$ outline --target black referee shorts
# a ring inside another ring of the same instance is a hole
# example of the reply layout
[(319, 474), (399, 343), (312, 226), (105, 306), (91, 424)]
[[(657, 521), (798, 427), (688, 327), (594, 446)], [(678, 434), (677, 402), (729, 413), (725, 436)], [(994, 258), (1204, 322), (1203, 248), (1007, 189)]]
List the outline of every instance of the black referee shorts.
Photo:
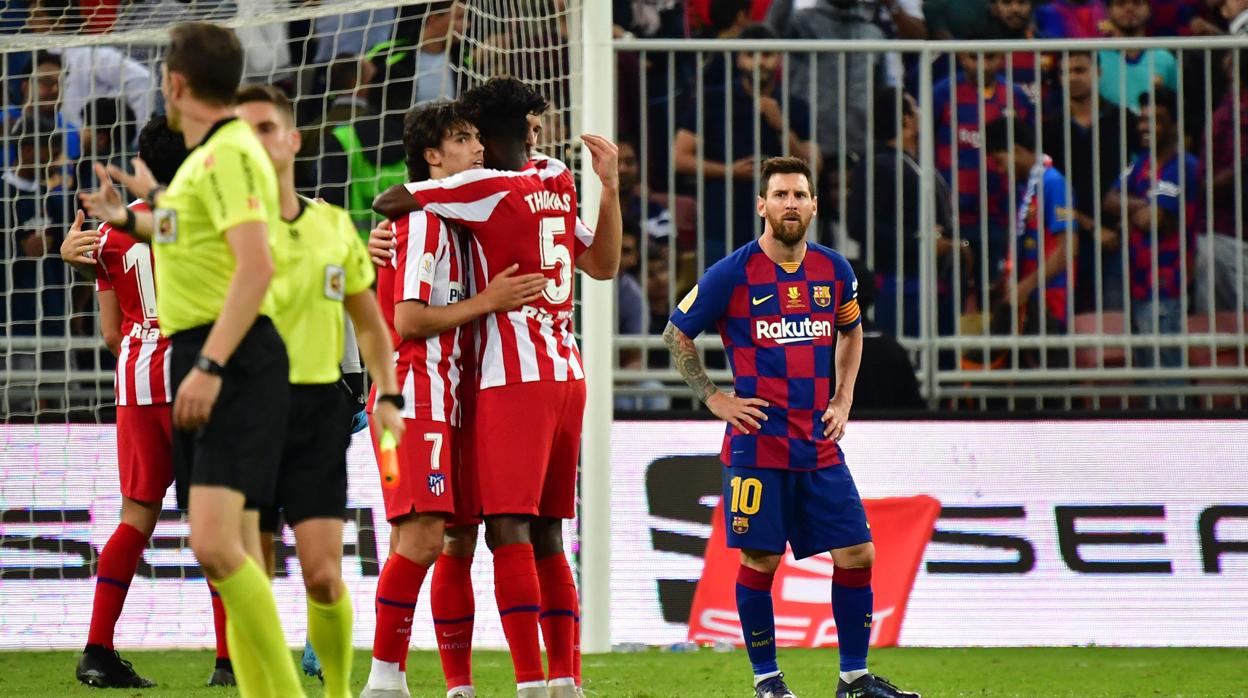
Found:
[[(268, 317), (259, 316), (226, 364), (220, 392), (207, 423), (192, 433), (174, 428), (172, 448), (178, 507), (187, 509), (191, 485), (223, 486), (243, 493), (249, 505), (268, 506), (274, 501), (281, 453), (285, 437), (289, 404), (289, 366), (285, 345)], [(170, 370), (174, 394), (192, 369), (211, 328), (206, 325), (177, 333), (171, 337), (172, 359)]]
[(346, 453), (351, 441), (351, 423), (354, 407), (336, 383), (307, 385), (290, 384), (289, 422), (282, 454), (274, 507), (261, 508), (261, 531), (276, 531), (282, 520), (292, 526), (311, 518), (345, 518), (347, 498), (347, 472)]

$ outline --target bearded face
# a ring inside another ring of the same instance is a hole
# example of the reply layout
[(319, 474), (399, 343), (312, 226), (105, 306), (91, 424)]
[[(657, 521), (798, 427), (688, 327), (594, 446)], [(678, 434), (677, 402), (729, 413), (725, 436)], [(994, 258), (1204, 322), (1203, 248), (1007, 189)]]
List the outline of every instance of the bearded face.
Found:
[(812, 195), (809, 182), (803, 174), (797, 173), (773, 174), (768, 181), (766, 196), (758, 199), (758, 212), (766, 221), (766, 228), (777, 241), (787, 246), (795, 246), (805, 239), (807, 228), (817, 212), (817, 199)]

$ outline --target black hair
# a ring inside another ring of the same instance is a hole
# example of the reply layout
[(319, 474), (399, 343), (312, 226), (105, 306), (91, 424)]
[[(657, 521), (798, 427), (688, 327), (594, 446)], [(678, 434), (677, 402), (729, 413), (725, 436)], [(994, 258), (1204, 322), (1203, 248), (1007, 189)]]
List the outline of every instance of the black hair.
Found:
[(63, 67), (63, 61), (60, 55), (42, 50), (35, 53), (34, 59), (31, 64), (32, 68), (31, 78), (33, 77), (34, 69), (38, 66), (46, 64), (54, 64), (59, 68)]
[(1176, 92), (1168, 87), (1159, 85), (1153, 88), (1153, 96), (1147, 91), (1142, 92), (1139, 98), (1140, 107), (1150, 106), (1166, 109), (1172, 123), (1177, 123), (1179, 108), (1179, 100)]
[(135, 114), (123, 98), (100, 97), (88, 103), (84, 109), (83, 117), (84, 127), (93, 130), (104, 130), (108, 132), (111, 147), (115, 149), (121, 144), (128, 144), (134, 141), (136, 134)]
[(805, 178), (813, 196), (813, 175), (807, 162), (800, 158), (789, 156), (785, 157), (770, 157), (761, 164), (759, 196), (766, 198), (771, 177), (778, 174), (802, 174)]
[(459, 100), (463, 116), (477, 126), (483, 140), (499, 139), (506, 140), (519, 140), (522, 144), (527, 138), (528, 124), (527, 115), (544, 113), (549, 107), (548, 101), (538, 92), (515, 77), (503, 76), (492, 78), (486, 82), (465, 92)]
[(749, 13), (751, 6), (751, 0), (711, 0), (708, 9), (711, 30), (717, 34), (733, 25), (741, 12)]
[(1032, 153), (1036, 153), (1036, 135), (1034, 129), (1025, 120), (1014, 117), (1004, 117), (993, 121), (988, 124), (985, 130), (984, 141), (986, 154), (1010, 150), (1011, 143), (1009, 130), (1012, 124), (1014, 138), (1011, 144), (1020, 146)]
[(416, 107), (406, 113), (403, 122), (403, 143), (408, 176), (411, 181), (422, 181), (431, 178), (430, 168), (424, 157), (424, 151), (430, 148), (439, 149), (443, 140), (452, 134), (455, 127), (469, 122), (462, 114), (456, 102), (442, 101)]
[(186, 22), (174, 26), (170, 31), (170, 44), (165, 60), (168, 72), (182, 74), (192, 94), (201, 101), (219, 106), (232, 105), (241, 81), (244, 67), (244, 50), (234, 32), (228, 28), (205, 22)]
[(159, 183), (166, 185), (170, 183), (178, 169), (189, 153), (182, 135), (169, 128), (165, 115), (158, 115), (148, 121), (140, 131), (138, 138), (138, 153)]
[[(901, 88), (890, 86), (878, 88), (874, 98), (873, 106), (875, 115), (873, 129), (874, 137), (878, 145), (901, 137), (904, 116), (916, 116), (916, 111), (909, 100), (905, 100), (905, 93)], [(900, 101), (901, 113), (897, 113), (897, 106)]]

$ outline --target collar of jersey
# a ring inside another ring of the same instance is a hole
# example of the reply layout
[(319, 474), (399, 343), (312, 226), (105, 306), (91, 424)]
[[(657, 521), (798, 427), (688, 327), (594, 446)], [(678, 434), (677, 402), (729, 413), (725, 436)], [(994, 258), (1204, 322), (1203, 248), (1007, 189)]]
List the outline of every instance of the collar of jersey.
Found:
[(204, 137), (192, 150), (201, 146), (206, 143), (221, 129), (230, 123), (237, 120), (237, 117), (231, 116), (214, 123)]

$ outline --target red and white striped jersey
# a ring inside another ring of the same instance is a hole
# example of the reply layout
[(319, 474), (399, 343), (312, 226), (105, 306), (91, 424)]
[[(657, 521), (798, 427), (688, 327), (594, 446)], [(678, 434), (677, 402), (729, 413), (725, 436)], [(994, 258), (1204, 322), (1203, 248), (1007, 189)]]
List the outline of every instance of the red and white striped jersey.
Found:
[[(114, 290), (121, 313), (121, 338), (115, 377), (116, 404), (120, 406), (169, 404), (173, 400), (170, 378), (170, 341), (161, 334), (156, 312), (156, 297), (153, 256), (149, 246), (126, 233), (105, 224), (99, 228), (100, 239), (96, 253), (97, 291)], [(148, 208), (143, 201), (135, 201), (128, 206), (137, 211), (144, 211)]]
[[(461, 384), (463, 376), (461, 357), (469, 344), (469, 328), (461, 326), (432, 337), (406, 340), (399, 336), (395, 327), (395, 305), (407, 301), (419, 301), (432, 306), (447, 306), (467, 298), (469, 283), (465, 237), (431, 213), (418, 211), (394, 222), (396, 253), (390, 265), (378, 270), (378, 298), (395, 346), (397, 377), (405, 403), (404, 418), (445, 422), (457, 426), (461, 423)], [(374, 398), (370, 397), (370, 412)]]
[[(569, 191), (576, 192), (575, 182), (569, 167), (560, 160), (538, 152), (532, 152), (528, 166), (538, 173), (548, 190), (559, 192)], [(578, 258), (593, 243), (594, 233), (577, 215), (576, 220), (574, 258)]]
[(587, 243), (577, 235), (577, 196), (570, 177), (552, 179), (550, 188), (537, 169), (529, 167), (522, 171), (474, 169), (443, 179), (405, 185), (425, 210), (462, 226), (472, 234), (472, 264), (477, 288), (483, 288), (496, 273), (518, 263), (517, 275), (542, 272), (548, 279), (543, 296), (533, 303), (512, 311), (491, 314), (483, 318), (481, 345), (478, 351), (480, 390), (522, 382), (583, 380), (584, 374), (573, 330), (573, 255), (582, 252)]

